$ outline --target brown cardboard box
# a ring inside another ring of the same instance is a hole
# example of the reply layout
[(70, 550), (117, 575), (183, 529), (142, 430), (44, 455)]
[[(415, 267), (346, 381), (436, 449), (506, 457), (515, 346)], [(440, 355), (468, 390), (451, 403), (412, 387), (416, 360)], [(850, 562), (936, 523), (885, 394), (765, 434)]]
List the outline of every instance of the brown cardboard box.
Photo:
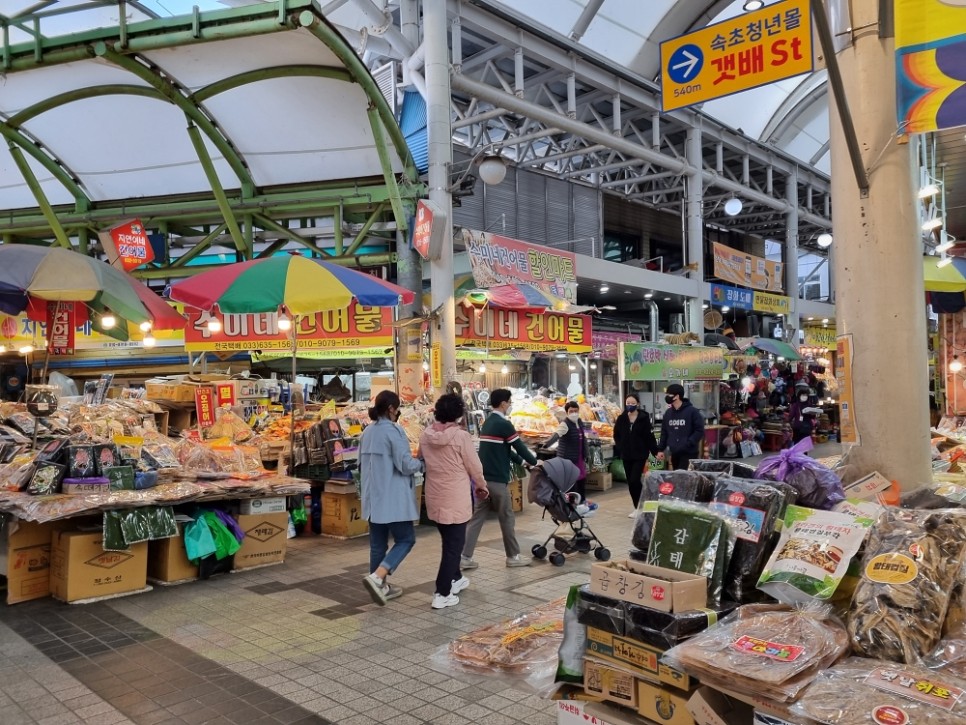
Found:
[(148, 547), (146, 542), (132, 545), (128, 551), (104, 551), (102, 532), (54, 531), (51, 542), (50, 588), (52, 596), (65, 602), (140, 591), (146, 587)]
[(647, 565), (631, 560), (616, 560), (608, 562), (595, 562), (591, 568), (590, 592), (667, 612), (676, 612), (705, 608), (707, 604), (707, 578), (670, 569)]
[(289, 514), (285, 512), (280, 513), (249, 515), (238, 515), (237, 520), (240, 527), (245, 534), (241, 547), (234, 556), (234, 569), (239, 570), (267, 564), (279, 563), (283, 561), (286, 553)]
[(607, 491), (613, 487), (613, 478), (611, 473), (607, 472), (596, 472), (587, 475), (585, 486), (587, 490)]
[(760, 713), (779, 718), (786, 719), (799, 725), (817, 725), (815, 720), (797, 715), (791, 712), (792, 705), (788, 703), (780, 703), (758, 695), (751, 695), (719, 687), (715, 687), (728, 697), (752, 705), (756, 714)]
[(171, 583), (197, 579), (199, 574), (198, 566), (192, 564), (188, 558), (183, 537), (184, 529), (183, 525), (179, 525), (179, 534), (175, 537), (149, 542), (148, 561), (148, 577), (159, 582)]
[(523, 512), (523, 498), (524, 484), (522, 479), (514, 479), (509, 482), (508, 487), (508, 493), (510, 497), (512, 511), (517, 512)]
[(63, 520), (41, 524), (23, 521), (8, 517), (3, 537), (0, 537), (0, 574), (5, 574), (7, 578), (7, 605), (50, 596), (50, 576), (51, 538), (54, 531), (61, 530), (67, 525)]
[(635, 640), (620, 636), (592, 627), (587, 627), (586, 651), (587, 661), (593, 661), (615, 667), (652, 682), (670, 685), (682, 690), (688, 690), (693, 683), (689, 675), (658, 662), (663, 650)]
[(697, 689), (689, 700), (687, 706), (697, 725), (730, 725), (734, 723), (750, 723), (752, 718), (752, 707), (736, 699), (729, 697), (715, 689), (703, 685)]
[(176, 382), (154, 383), (145, 383), (146, 391), (146, 398), (151, 400), (166, 401), (180, 403), (194, 403), (194, 386), (183, 383)]
[(350, 538), (367, 535), (368, 531), (368, 522), (362, 518), (362, 506), (360, 498), (353, 488), (351, 493), (342, 494), (325, 491), (322, 497), (322, 534), (343, 538)]
[(643, 681), (638, 681), (638, 712), (647, 719), (656, 723), (665, 723), (669, 725), (696, 725), (687, 707), (689, 695)]
[(587, 694), (631, 708), (637, 708), (637, 681), (633, 675), (616, 669), (592, 662), (585, 662), (584, 671), (584, 687)]

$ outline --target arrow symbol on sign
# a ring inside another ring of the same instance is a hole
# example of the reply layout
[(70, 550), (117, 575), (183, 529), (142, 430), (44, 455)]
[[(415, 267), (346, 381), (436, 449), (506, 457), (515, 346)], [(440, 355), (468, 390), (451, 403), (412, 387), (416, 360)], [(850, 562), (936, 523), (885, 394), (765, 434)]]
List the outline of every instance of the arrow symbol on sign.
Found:
[(683, 74), (683, 76), (686, 80), (700, 60), (700, 58), (685, 50), (680, 51), (687, 59), (687, 60), (672, 66), (672, 70), (676, 70), (686, 68)]

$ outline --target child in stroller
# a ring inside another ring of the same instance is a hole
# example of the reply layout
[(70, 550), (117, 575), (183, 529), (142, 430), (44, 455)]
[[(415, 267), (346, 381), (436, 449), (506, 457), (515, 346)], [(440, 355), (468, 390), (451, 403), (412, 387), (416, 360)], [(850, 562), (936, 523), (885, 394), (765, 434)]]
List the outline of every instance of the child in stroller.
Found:
[[(531, 552), (536, 559), (545, 559), (548, 555), (547, 545), (553, 540), (555, 551), (549, 554), (549, 562), (556, 566), (562, 566), (566, 560), (565, 555), (573, 553), (588, 553), (592, 550), (599, 561), (609, 561), (610, 553), (585, 521), (577, 507), (582, 503), (579, 494), (569, 492), (579, 476), (579, 469), (567, 459), (554, 458), (540, 463), (531, 469), (528, 487), (528, 500), (544, 507), (544, 516), (549, 514), (557, 527), (542, 545), (533, 546)], [(570, 535), (560, 531), (563, 525), (570, 526)]]

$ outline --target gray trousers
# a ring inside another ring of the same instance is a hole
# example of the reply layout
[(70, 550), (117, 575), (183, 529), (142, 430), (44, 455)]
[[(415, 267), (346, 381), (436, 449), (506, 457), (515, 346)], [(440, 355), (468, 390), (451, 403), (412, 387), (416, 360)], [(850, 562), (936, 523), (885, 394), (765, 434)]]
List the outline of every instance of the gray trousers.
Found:
[(472, 558), (480, 533), (490, 511), (496, 510), (498, 517), (507, 558), (520, 555), (520, 550), (515, 533), (515, 520), (507, 483), (487, 482), (489, 499), (477, 502), (467, 528), (463, 556), (467, 558)]

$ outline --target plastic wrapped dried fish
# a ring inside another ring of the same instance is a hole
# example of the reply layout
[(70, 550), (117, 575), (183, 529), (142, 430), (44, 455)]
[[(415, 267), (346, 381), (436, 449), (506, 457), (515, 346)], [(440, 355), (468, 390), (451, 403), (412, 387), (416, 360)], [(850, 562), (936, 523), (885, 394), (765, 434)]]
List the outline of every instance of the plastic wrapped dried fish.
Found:
[(792, 707), (793, 713), (829, 725), (857, 725), (861, 723), (887, 723), (921, 725), (949, 725), (966, 721), (966, 681), (945, 673), (934, 672), (918, 665), (899, 665), (889, 661), (851, 657), (820, 673)]
[(966, 558), (966, 511), (949, 509), (930, 511), (890, 509), (879, 520), (872, 530), (862, 563), (862, 574), (847, 621), (853, 653), (903, 663), (919, 663), (939, 642), (951, 597)]

